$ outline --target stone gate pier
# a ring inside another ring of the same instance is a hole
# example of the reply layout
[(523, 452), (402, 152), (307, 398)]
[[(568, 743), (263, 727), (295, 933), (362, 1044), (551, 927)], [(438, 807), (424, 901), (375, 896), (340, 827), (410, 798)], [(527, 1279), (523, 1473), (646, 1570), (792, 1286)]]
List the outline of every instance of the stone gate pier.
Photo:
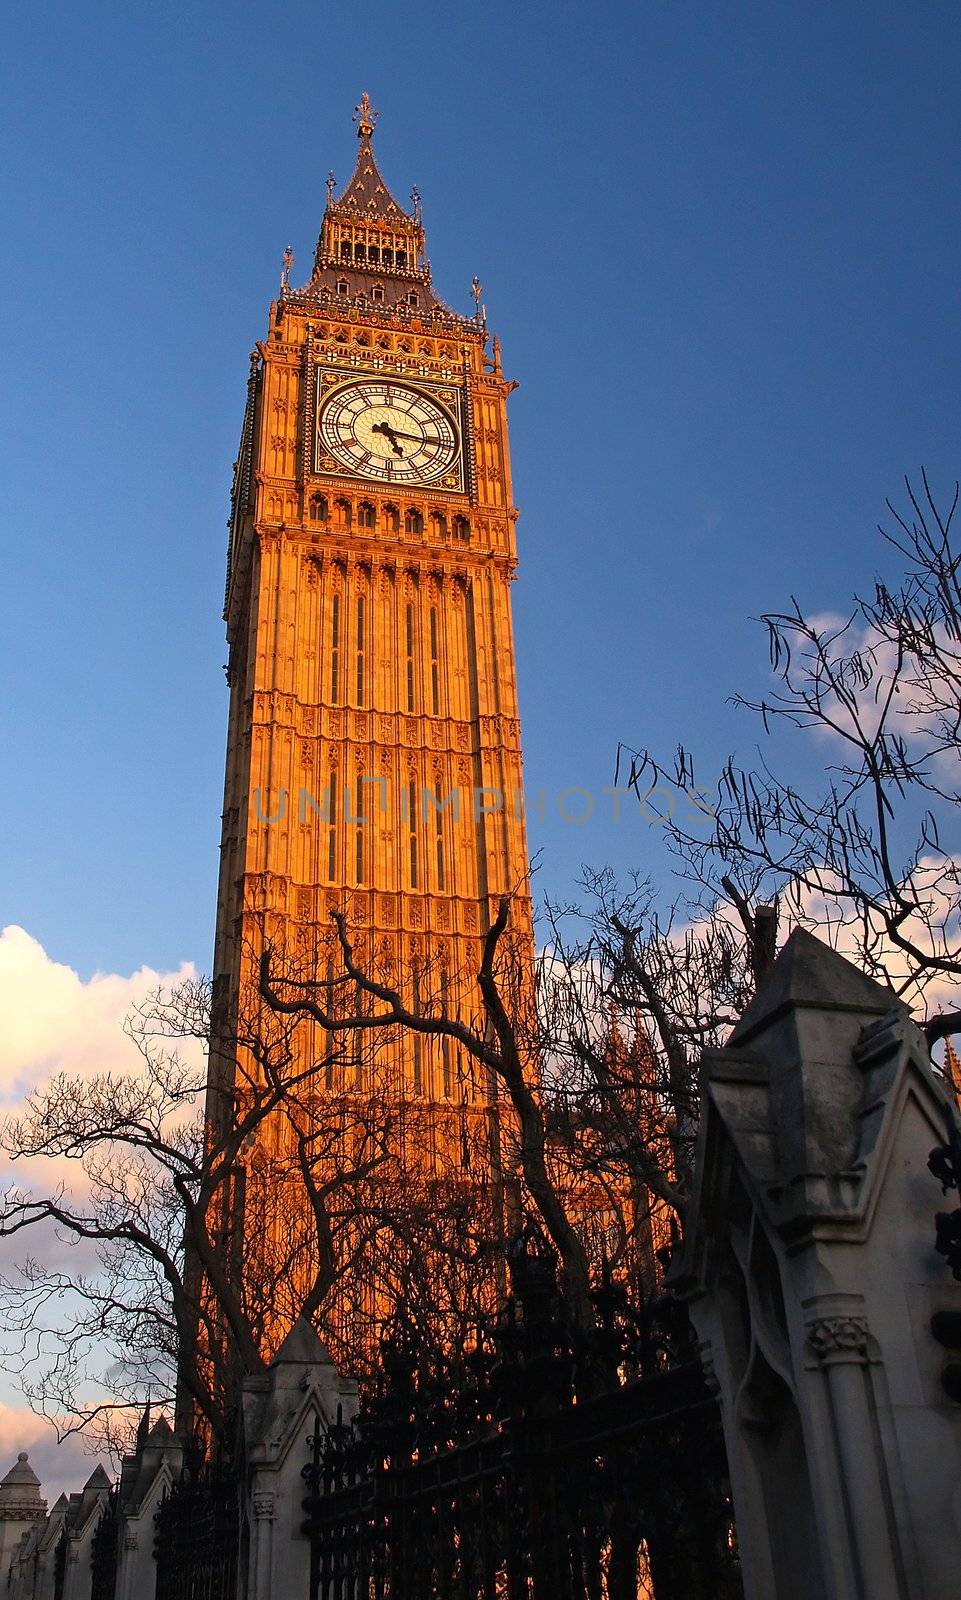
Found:
[(925, 1039), (897, 998), (805, 931), (795, 931), (724, 1049), (705, 1054), (693, 1204), (682, 1252), (671, 1270), (672, 1283), (686, 1298), (721, 1401), (747, 1600), (957, 1600), (961, 1592), (961, 1411), (951, 1359), (951, 1341), (961, 1342), (961, 1289), (935, 1248), (935, 1213), (956, 1206), (957, 1194), (944, 1195), (927, 1162), (958, 1109), (931, 1066)]

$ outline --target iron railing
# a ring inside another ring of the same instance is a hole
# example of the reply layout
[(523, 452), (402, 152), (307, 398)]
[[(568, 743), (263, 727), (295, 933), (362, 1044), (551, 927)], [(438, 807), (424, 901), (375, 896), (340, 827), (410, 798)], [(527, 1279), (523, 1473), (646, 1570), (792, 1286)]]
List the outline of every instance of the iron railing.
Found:
[(236, 1600), (240, 1527), (239, 1499), (240, 1486), (234, 1474), (219, 1474), (208, 1468), (175, 1482), (155, 1516), (156, 1533), (154, 1551), (157, 1566), (156, 1600)]

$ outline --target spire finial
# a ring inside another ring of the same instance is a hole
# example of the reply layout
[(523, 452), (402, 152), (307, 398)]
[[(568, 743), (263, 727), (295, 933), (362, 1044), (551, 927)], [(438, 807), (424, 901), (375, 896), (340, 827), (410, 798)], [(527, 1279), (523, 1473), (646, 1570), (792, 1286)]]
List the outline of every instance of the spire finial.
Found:
[(478, 326), (486, 326), (486, 311), (482, 303), (483, 287), (476, 275), (472, 278), (471, 291), (475, 306), (474, 319)]
[(353, 119), (357, 125), (358, 138), (369, 138), (373, 133), (379, 113), (372, 107), (368, 93), (365, 91), (362, 95), (360, 103), (355, 109)]
[(336, 177), (333, 169), (330, 169), (327, 176), (326, 183), (326, 194), (328, 208), (333, 202)]
[(288, 291), (290, 282), (290, 275), (294, 262), (294, 255), (291, 245), (288, 244), (283, 254), (280, 290), (282, 296)]
[(151, 1391), (148, 1385), (145, 1408), (138, 1426), (136, 1436), (136, 1450), (139, 1454), (145, 1445), (151, 1429)]

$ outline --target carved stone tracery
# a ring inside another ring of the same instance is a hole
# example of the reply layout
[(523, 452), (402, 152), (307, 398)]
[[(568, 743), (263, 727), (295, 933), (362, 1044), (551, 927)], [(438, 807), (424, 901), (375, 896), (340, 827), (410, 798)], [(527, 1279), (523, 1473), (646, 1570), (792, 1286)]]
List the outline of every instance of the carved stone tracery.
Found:
[(843, 1315), (817, 1319), (807, 1326), (807, 1346), (819, 1364), (840, 1361), (866, 1361), (868, 1353), (869, 1334), (866, 1318), (858, 1315)]

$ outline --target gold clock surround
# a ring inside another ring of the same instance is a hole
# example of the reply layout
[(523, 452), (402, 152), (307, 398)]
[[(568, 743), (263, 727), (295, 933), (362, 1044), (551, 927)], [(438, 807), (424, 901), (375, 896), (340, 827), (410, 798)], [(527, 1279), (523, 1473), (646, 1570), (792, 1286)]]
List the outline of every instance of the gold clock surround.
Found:
[(460, 492), (465, 489), (464, 411), (462, 394), (456, 385), (435, 383), (382, 371), (344, 373), (322, 368), (317, 374), (314, 472), (354, 476), (387, 486), (406, 488), (438, 486)]

